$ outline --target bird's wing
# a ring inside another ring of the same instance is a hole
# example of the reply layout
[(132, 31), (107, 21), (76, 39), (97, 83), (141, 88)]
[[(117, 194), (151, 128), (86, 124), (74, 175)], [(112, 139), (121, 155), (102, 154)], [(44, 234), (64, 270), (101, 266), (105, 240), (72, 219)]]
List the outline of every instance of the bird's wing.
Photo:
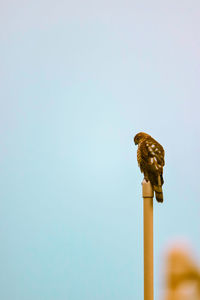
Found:
[(163, 167), (165, 163), (164, 158), (164, 150), (162, 146), (156, 141), (152, 138), (150, 139), (148, 139), (145, 144), (146, 147), (148, 152), (148, 156), (151, 158), (156, 158), (156, 159), (158, 163), (159, 164)]
[(147, 170), (154, 173), (158, 173), (162, 174), (163, 170), (164, 162), (164, 150), (162, 146), (156, 141), (152, 138), (150, 138), (143, 142), (143, 144), (141, 148), (143, 162), (145, 163)]

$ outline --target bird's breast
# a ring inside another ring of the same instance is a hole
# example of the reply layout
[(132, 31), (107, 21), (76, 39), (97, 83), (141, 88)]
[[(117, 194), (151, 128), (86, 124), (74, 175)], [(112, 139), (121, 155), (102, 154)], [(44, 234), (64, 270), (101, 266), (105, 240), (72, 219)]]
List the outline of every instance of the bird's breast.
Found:
[(137, 154), (137, 159), (139, 166), (140, 164), (142, 159), (141, 156), (141, 152), (140, 147), (138, 147)]

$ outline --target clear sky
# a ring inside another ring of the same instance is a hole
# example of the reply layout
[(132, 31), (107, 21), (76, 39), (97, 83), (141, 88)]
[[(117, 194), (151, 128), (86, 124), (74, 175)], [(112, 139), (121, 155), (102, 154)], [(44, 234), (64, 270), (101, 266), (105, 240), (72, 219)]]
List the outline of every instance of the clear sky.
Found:
[(158, 300), (161, 292), (162, 264), (164, 250), (171, 241), (181, 237), (189, 243), (197, 254), (200, 250), (200, 204), (199, 185), (200, 145), (200, 103), (199, 99), (200, 57), (200, 6), (199, 1), (90, 1), (2, 0), (0, 6), (0, 54), (1, 59), (0, 118), (0, 258), (0, 300), (122, 300), (143, 299), (143, 271), (141, 175), (136, 160), (136, 148), (133, 142), (133, 136), (140, 131), (148, 132), (164, 146), (166, 153), (166, 165), (164, 171), (164, 205), (155, 202), (154, 212), (155, 244), (155, 299)]

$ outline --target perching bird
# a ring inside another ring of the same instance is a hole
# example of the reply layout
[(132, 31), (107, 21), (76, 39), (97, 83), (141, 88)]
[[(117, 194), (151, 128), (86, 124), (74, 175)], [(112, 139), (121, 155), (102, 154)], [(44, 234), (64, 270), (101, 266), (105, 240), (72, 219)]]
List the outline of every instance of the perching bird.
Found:
[(134, 138), (135, 145), (138, 145), (137, 156), (138, 165), (139, 165), (141, 171), (144, 175), (144, 179), (147, 181), (149, 180), (155, 192), (156, 196), (156, 200), (159, 202), (163, 202), (163, 197), (162, 186), (164, 182), (163, 177), (163, 167), (165, 163), (164, 159), (164, 155), (165, 153), (163, 147), (154, 139), (149, 135), (145, 133), (141, 132), (137, 134), (136, 134)]

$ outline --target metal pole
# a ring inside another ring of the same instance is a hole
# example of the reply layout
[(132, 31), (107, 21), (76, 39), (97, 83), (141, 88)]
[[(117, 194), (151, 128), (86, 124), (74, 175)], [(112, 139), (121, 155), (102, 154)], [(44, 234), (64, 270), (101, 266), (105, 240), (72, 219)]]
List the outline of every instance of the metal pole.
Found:
[(142, 183), (143, 199), (143, 225), (144, 237), (143, 235), (144, 243), (144, 300), (153, 300), (154, 296), (153, 285), (153, 196), (154, 194), (150, 181), (146, 182), (144, 179)]

